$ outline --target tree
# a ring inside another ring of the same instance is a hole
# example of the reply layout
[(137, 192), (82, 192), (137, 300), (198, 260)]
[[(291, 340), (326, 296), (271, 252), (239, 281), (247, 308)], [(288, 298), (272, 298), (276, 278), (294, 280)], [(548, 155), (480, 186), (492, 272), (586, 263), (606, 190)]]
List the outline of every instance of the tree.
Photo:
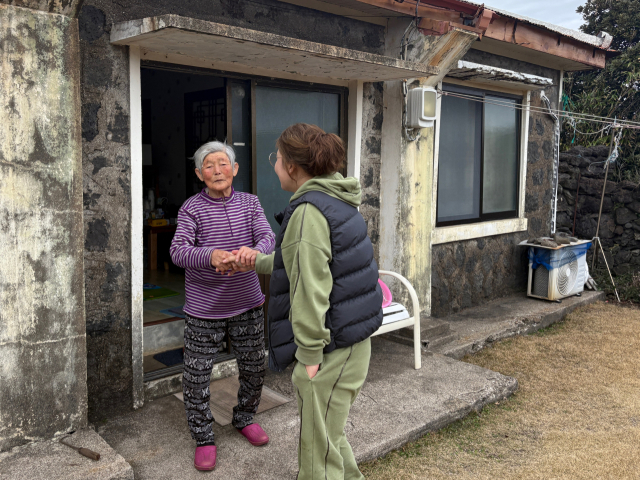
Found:
[[(617, 50), (618, 54), (609, 59), (605, 68), (598, 71), (579, 72), (568, 75), (565, 84), (566, 101), (565, 105), (569, 110), (596, 115), (640, 122), (640, 0), (587, 0), (585, 5), (578, 7), (577, 12), (582, 14), (586, 23), (579, 28), (585, 33), (595, 35), (602, 30), (614, 36), (610, 49)], [(640, 130), (625, 130), (619, 151), (620, 155), (614, 175), (620, 179), (628, 179), (640, 182), (640, 148), (637, 144), (640, 139)], [(564, 149), (576, 144), (587, 146), (609, 143), (611, 134), (607, 131), (594, 134), (603, 128), (602, 124), (582, 122), (576, 125), (576, 130), (566, 122), (562, 137)]]

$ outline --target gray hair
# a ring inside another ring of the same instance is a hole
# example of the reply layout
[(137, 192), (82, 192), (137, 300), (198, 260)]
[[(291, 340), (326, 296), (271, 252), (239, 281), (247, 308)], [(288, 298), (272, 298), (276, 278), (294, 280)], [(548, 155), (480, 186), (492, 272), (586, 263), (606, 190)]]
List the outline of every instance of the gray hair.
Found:
[(232, 147), (226, 144), (226, 142), (212, 141), (202, 145), (195, 153), (193, 157), (190, 158), (194, 160), (195, 166), (199, 171), (201, 169), (205, 158), (210, 154), (220, 152), (225, 153), (229, 160), (232, 168), (235, 166), (235, 153)]

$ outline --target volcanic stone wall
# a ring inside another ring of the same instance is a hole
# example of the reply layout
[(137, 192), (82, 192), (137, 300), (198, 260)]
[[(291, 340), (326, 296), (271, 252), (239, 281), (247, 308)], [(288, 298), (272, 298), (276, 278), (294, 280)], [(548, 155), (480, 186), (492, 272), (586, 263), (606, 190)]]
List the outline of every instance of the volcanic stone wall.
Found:
[(362, 202), (360, 211), (368, 225), (368, 233), (373, 245), (375, 258), (379, 263), (379, 232), (380, 210), (380, 181), (381, 147), (383, 112), (383, 81), (374, 83), (364, 83), (363, 88), (363, 107), (360, 180), (362, 189)]
[[(604, 182), (604, 168), (608, 153), (608, 146), (586, 147), (575, 147), (560, 156), (560, 168), (557, 211), (557, 230), (570, 233), (575, 229), (575, 235), (582, 239), (590, 239), (596, 235), (597, 222)], [(608, 180), (603, 201), (599, 235), (607, 256), (609, 264), (617, 275), (640, 269), (640, 189), (637, 183), (629, 181), (616, 182)]]

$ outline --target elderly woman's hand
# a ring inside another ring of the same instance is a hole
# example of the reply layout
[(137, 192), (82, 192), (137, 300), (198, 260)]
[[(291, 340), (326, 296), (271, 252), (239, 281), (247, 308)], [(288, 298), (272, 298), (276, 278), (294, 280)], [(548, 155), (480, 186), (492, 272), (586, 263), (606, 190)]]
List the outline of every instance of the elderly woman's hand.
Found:
[(232, 253), (222, 250), (217, 250), (217, 249), (212, 252), (211, 257), (211, 265), (216, 268), (216, 272), (224, 273), (228, 270), (236, 270), (235, 265), (232, 261), (236, 258)]

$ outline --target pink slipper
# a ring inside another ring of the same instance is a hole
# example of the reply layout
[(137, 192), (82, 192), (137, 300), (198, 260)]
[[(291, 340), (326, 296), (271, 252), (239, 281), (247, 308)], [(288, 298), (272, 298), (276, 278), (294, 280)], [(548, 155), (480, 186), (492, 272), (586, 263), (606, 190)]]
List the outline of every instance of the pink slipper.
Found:
[(216, 465), (217, 450), (216, 446), (213, 445), (209, 446), (205, 446), (197, 447), (195, 451), (194, 465), (197, 470), (202, 471), (209, 471), (214, 469)]
[(259, 425), (254, 423), (245, 427), (239, 431), (251, 444), (255, 446), (259, 446), (264, 445), (269, 442), (269, 437)]

